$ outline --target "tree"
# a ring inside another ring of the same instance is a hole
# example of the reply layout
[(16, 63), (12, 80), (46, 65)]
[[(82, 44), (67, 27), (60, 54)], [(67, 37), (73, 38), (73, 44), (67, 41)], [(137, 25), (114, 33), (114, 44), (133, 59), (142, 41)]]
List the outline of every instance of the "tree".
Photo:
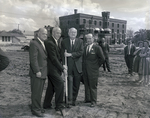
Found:
[(131, 28), (127, 30), (126, 35), (127, 38), (133, 38), (134, 36), (134, 32), (132, 28)]
[(145, 29), (139, 29), (139, 31), (136, 31), (134, 34), (134, 42), (137, 43), (139, 41), (147, 40), (147, 30)]
[(60, 26), (59, 19), (56, 17), (54, 17), (54, 27), (59, 27)]
[(11, 31), (8, 32), (14, 33), (23, 34), (21, 30), (17, 29), (14, 29)]

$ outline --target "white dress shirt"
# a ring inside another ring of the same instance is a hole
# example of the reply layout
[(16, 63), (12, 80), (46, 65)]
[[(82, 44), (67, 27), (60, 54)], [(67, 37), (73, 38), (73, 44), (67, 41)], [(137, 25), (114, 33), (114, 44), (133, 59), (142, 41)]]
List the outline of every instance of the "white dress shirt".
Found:
[(55, 41), (57, 46), (58, 46), (58, 43), (56, 39), (52, 36)]
[(75, 39), (71, 40), (73, 39), (70, 39), (70, 44), (72, 48), (72, 40), (73, 42), (73, 46), (75, 42)]
[(41, 40), (38, 36), (37, 38), (40, 42), (42, 45), (45, 51), (45, 46), (43, 41), (41, 41)]
[(89, 45), (89, 53), (93, 45), (93, 43)]

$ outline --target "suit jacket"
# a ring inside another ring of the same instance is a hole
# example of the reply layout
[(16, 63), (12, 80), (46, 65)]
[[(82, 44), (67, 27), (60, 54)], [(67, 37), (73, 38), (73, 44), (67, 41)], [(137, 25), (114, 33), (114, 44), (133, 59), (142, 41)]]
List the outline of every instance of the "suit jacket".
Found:
[[(134, 45), (131, 45), (130, 51), (130, 55), (133, 56), (134, 56), (134, 53), (136, 49)], [(129, 54), (128, 45), (124, 48), (124, 53), (125, 59), (128, 54)]]
[(108, 43), (104, 43), (106, 44), (101, 44), (101, 47), (103, 51), (103, 53), (106, 59), (107, 57), (108, 59), (109, 54), (109, 50), (110, 52)]
[(47, 74), (47, 54), (41, 43), (38, 39), (34, 39), (30, 41), (29, 57), (30, 61), (30, 69), (29, 73), (30, 77), (35, 77), (37, 72), (41, 72), (42, 76), (41, 74), (41, 78), (46, 78)]
[(62, 61), (59, 47), (57, 45), (53, 37), (50, 37), (50, 39), (45, 41), (44, 43), (47, 51), (48, 57), (48, 75), (50, 75), (61, 74), (61, 73), (63, 70), (64, 69), (61, 62)]
[(93, 44), (93, 45), (89, 53), (86, 53), (87, 47), (87, 45), (84, 49), (83, 58), (83, 74), (86, 69), (87, 71), (87, 73), (92, 76), (95, 77), (99, 76), (98, 75), (98, 72), (99, 68), (103, 62), (104, 62), (105, 58), (103, 54), (103, 52), (100, 46), (98, 45)]
[(0, 47), (0, 71), (4, 70), (9, 64), (9, 62), (10, 62), (8, 58), (2, 49)]
[(63, 61), (63, 65), (65, 63), (64, 54), (64, 53), (66, 49), (68, 53), (72, 53), (72, 57), (68, 57), (67, 60), (68, 70), (68, 74), (69, 72), (70, 74), (73, 67), (74, 62), (75, 64), (75, 65), (79, 73), (83, 72), (82, 71), (82, 61), (83, 47), (83, 41), (80, 39), (76, 38), (74, 44), (73, 50), (71, 49), (70, 40), (71, 39), (67, 38), (62, 41), (61, 49), (62, 47), (61, 52)]

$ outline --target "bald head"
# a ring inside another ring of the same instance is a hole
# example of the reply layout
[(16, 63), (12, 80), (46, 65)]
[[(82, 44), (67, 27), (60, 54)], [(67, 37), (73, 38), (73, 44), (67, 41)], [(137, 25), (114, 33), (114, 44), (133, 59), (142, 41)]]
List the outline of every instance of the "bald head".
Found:
[(87, 44), (90, 44), (94, 42), (94, 39), (92, 34), (90, 33), (86, 35)]
[(61, 29), (58, 27), (54, 27), (52, 30), (52, 35), (57, 41), (61, 36)]
[(105, 38), (102, 38), (102, 43), (106, 42), (105, 41)]
[(41, 38), (39, 39), (43, 41), (47, 39), (47, 30), (44, 28), (40, 28), (38, 32), (38, 37)]
[(77, 29), (73, 28), (70, 28), (68, 34), (70, 38), (71, 39), (75, 39), (77, 35)]

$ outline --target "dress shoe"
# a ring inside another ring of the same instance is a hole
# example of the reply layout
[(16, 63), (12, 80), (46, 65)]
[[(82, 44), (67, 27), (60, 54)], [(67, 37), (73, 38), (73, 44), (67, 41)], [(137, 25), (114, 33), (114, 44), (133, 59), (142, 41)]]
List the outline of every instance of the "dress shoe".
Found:
[(41, 113), (45, 113), (45, 110), (43, 109), (41, 109)]
[(91, 103), (91, 101), (84, 101), (84, 103)]
[(72, 106), (76, 106), (76, 102), (74, 100), (72, 103)]
[(111, 72), (109, 69), (108, 72)]
[(92, 102), (90, 106), (91, 107), (95, 107), (96, 103)]
[(63, 109), (59, 107), (55, 107), (56, 112), (57, 111), (60, 111), (61, 115), (64, 116), (62, 110)]
[(39, 112), (32, 111), (32, 114), (38, 117), (43, 117), (45, 116), (41, 113), (37, 113)]
[(45, 109), (52, 109), (52, 107), (50, 106), (48, 107), (42, 107)]

